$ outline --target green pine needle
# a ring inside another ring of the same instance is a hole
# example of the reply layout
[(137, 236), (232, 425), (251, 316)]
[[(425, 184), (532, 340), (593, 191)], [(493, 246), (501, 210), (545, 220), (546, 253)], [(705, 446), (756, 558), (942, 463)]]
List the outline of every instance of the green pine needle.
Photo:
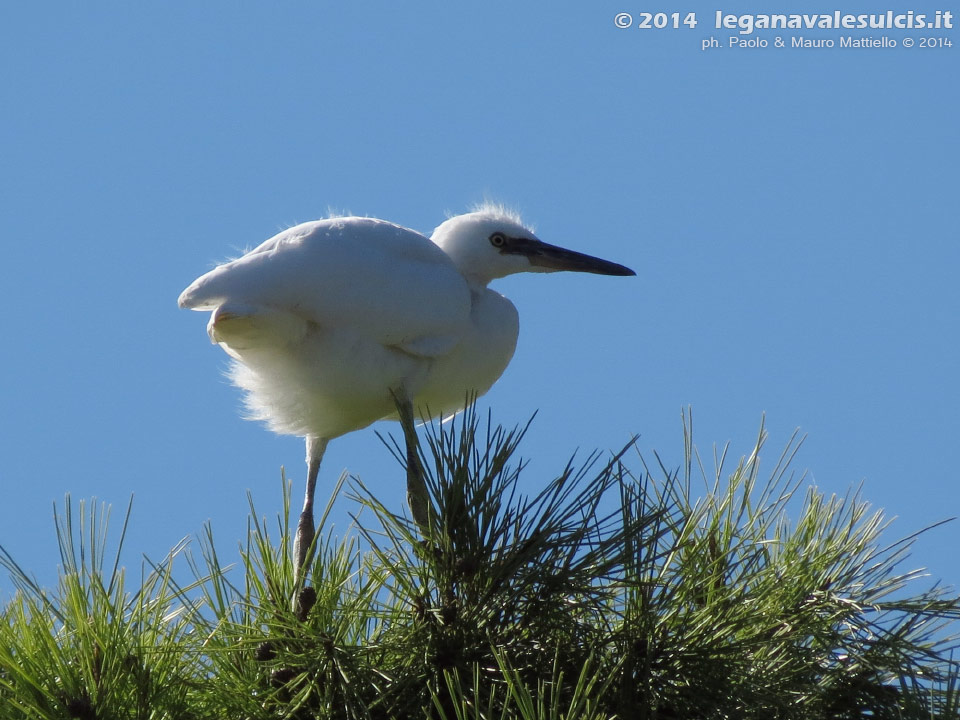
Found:
[[(842, 497), (826, 496), (790, 470), (802, 440), (794, 434), (769, 470), (760, 468), (767, 433), (761, 426), (754, 448), (734, 463), (725, 446), (706, 464), (692, 442), (692, 419), (684, 417), (685, 456), (675, 469), (658, 455), (648, 464), (631, 443), (617, 452), (568, 461), (553, 478), (534, 478), (517, 453), (527, 427), (509, 430), (480, 419), (472, 406), (450, 422), (423, 426), (419, 461), (430, 497), (430, 527), (425, 533), (404, 513), (383, 506), (359, 479), (349, 479), (350, 495), (361, 511), (340, 536), (330, 524), (330, 507), (349, 481), (341, 476), (320, 519), (305, 578), (295, 576), (291, 557), (290, 484), (282, 479), (283, 511), (275, 522), (259, 516), (251, 498), (248, 534), (238, 552), (218, 551), (209, 525), (190, 546), (181, 542), (162, 562), (145, 561), (138, 582), (132, 582), (119, 554), (131, 518), (129, 505), (117, 540), (110, 540), (107, 507), (67, 499), (54, 518), (61, 559), (58, 587), (45, 590), (0, 547), (0, 562), (17, 588), (0, 621), (0, 720), (12, 719), (437, 718), (442, 720), (600, 718), (956, 718), (960, 709), (960, 664), (954, 659), (960, 598), (945, 588), (924, 586), (922, 571), (905, 566), (914, 535), (889, 542), (889, 521), (853, 491)], [(393, 443), (400, 465), (406, 465), (404, 445)]]

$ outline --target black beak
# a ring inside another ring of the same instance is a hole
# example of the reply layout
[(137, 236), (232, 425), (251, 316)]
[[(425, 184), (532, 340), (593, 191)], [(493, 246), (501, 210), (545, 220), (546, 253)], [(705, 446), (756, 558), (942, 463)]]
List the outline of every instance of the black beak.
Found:
[(583, 272), (615, 276), (636, 276), (635, 271), (622, 265), (585, 254), (548, 244), (541, 241), (522, 238), (511, 238), (501, 251), (526, 256), (532, 265), (555, 271), (566, 271)]

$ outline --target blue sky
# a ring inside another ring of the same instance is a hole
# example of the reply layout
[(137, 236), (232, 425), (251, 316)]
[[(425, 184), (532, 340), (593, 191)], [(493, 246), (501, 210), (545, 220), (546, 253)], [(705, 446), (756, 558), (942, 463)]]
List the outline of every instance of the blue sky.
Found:
[[(286, 466), (299, 497), (303, 475), (301, 440), (273, 435), (238, 416), (240, 394), (224, 380), (225, 355), (206, 341), (204, 316), (176, 308), (178, 292), (212, 265), (290, 225), (336, 211), (383, 217), (428, 233), (447, 216), (489, 197), (518, 208), (543, 239), (627, 264), (639, 273), (632, 279), (567, 274), (511, 277), (494, 285), (521, 310), (521, 338), (513, 364), (480, 405), (511, 427), (540, 410), (523, 448), (532, 489), (565, 464), (572, 451), (617, 448), (638, 433), (640, 449), (678, 467), (682, 459), (681, 410), (690, 405), (700, 450), (730, 441), (735, 457), (747, 452), (765, 412), (768, 469), (795, 427), (809, 436), (796, 462), (824, 492), (843, 494), (862, 481), (864, 497), (896, 517), (890, 540), (960, 512), (955, 460), (960, 399), (958, 324), (960, 243), (957, 227), (960, 37), (955, 30), (853, 33), (896, 38), (947, 37), (948, 49), (700, 49), (705, 39), (736, 34), (713, 28), (713, 14), (785, 11), (753, 4), (703, 5), (697, 29), (617, 29), (615, 14), (640, 10), (622, 3), (483, 3), (464, 10), (451, 4), (189, 3), (34, 3), (6, 4), (0, 12), (0, 211), (3, 239), (0, 365), (0, 543), (43, 582), (53, 582), (58, 561), (50, 509), (66, 494), (109, 502), (118, 521), (132, 492), (134, 504), (126, 561), (135, 567), (142, 552), (156, 559), (209, 519), (223, 551), (230, 553), (245, 532), (248, 488), (266, 516), (279, 510), (279, 467)], [(359, 476), (388, 504), (403, 504), (403, 475), (371, 428), (332, 442), (321, 470), (320, 496), (343, 469)], [(922, 537), (910, 561), (952, 586), (960, 586), (959, 523)], [(838, 31), (757, 31), (756, 36), (839, 38)], [(345, 529), (352, 503), (343, 500), (333, 520)], [(933, 13), (942, 6), (917, 3), (897, 10)], [(838, 7), (805, 3), (799, 12), (832, 12)]]

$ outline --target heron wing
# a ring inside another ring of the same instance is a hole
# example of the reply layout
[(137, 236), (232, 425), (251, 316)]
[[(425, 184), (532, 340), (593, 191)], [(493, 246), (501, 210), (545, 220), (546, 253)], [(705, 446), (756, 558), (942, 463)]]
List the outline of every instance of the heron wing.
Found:
[(396, 346), (399, 349), (408, 354), (420, 357), (431, 358), (440, 357), (452, 351), (463, 338), (458, 334), (436, 334), (422, 336)]
[[(287, 334), (300, 332), (292, 318), (330, 328), (350, 327), (386, 346), (394, 346), (411, 354), (432, 357), (451, 351), (469, 324), (471, 299), (467, 283), (447, 255), (429, 239), (413, 231), (387, 222), (364, 218), (337, 218), (301, 224), (282, 232), (241, 257), (218, 267), (197, 279), (180, 295), (179, 306), (197, 310), (223, 310), (224, 334), (231, 323), (242, 337), (259, 333), (263, 338), (272, 320), (276, 320)], [(211, 337), (220, 321), (213, 315)]]
[(234, 302), (227, 302), (217, 307), (211, 315), (207, 328), (212, 343), (221, 343), (234, 350), (239, 351), (261, 347), (287, 345), (299, 341), (306, 333), (308, 325), (306, 320), (295, 314), (279, 310), (255, 307)]

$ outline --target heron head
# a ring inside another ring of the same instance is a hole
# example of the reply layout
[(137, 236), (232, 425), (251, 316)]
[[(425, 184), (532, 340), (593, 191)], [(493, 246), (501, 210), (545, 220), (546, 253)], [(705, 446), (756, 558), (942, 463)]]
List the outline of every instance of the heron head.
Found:
[(634, 271), (621, 265), (543, 242), (515, 214), (495, 206), (485, 206), (476, 211), (450, 218), (435, 229), (431, 239), (445, 251), (468, 280), (484, 286), (494, 279), (520, 272), (538, 272), (573, 271), (612, 275), (635, 275)]

